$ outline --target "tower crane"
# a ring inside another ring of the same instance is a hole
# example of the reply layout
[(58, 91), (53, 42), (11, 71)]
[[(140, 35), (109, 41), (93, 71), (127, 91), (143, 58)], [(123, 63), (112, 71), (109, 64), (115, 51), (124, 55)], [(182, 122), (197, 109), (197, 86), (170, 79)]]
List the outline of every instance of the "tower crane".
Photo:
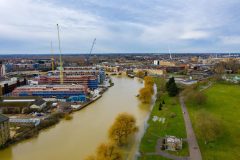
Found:
[(53, 72), (55, 67), (54, 66), (54, 62), (53, 51), (52, 40), (51, 42), (51, 51), (52, 57), (51, 60), (52, 70)]
[(92, 43), (92, 44), (89, 55), (87, 61), (88, 66), (89, 64), (89, 60), (92, 53), (94, 47), (96, 43), (96, 39), (95, 37)]
[(57, 24), (58, 38), (59, 47), (60, 59), (60, 69), (59, 67), (60, 71), (60, 84), (63, 84), (64, 83), (63, 76), (63, 70), (62, 55), (61, 44), (60, 40), (59, 25)]

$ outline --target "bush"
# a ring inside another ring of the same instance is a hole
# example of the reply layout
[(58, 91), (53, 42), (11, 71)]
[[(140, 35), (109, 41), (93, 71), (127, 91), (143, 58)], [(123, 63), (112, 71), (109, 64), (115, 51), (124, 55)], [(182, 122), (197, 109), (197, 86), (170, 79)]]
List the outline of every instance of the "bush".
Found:
[(206, 103), (207, 97), (203, 92), (196, 92), (194, 96), (194, 100), (198, 105), (202, 105)]
[(204, 92), (199, 92), (198, 89), (197, 91), (198, 87), (197, 85), (193, 85), (188, 87), (183, 91), (183, 95), (184, 95), (186, 100), (193, 102), (194, 104), (201, 105), (205, 104), (207, 100), (207, 97)]
[(202, 105), (206, 103), (207, 97), (203, 92), (193, 91), (187, 94), (189, 95), (187, 96), (188, 100), (189, 100), (193, 103), (197, 105)]

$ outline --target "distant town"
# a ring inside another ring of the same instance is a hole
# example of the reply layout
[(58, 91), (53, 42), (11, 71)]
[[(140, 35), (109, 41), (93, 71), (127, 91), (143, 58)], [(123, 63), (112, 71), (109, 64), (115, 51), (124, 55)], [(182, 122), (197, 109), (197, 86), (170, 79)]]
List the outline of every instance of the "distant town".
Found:
[[(228, 111), (232, 110), (231, 107), (235, 107), (235, 116), (239, 115), (238, 100), (240, 79), (240, 54), (226, 53), (216, 54), (181, 54), (167, 53), (165, 54), (112, 54), (48, 55), (1, 55), (0, 74), (0, 144), (1, 148), (0, 157), (10, 158), (6, 151), (10, 148), (18, 147), (38, 137), (41, 132), (45, 133), (57, 129), (50, 126), (58, 125), (64, 125), (62, 121), (73, 123), (75, 118), (88, 115), (77, 115), (78, 113), (87, 114), (91, 117), (90, 113), (99, 109), (103, 111), (95, 114), (94, 120), (89, 124), (101, 121), (101, 114), (105, 116), (122, 114), (119, 108), (111, 109), (117, 103), (122, 102), (129, 97), (129, 103), (124, 110), (126, 112), (135, 106), (137, 119), (132, 117), (133, 122), (137, 121), (138, 127), (133, 127), (130, 133), (135, 134), (138, 129), (137, 138), (133, 143), (137, 146), (131, 154), (115, 153), (121, 157), (128, 157), (142, 159), (154, 159), (150, 157), (162, 157), (170, 159), (186, 159), (199, 160), (203, 157), (222, 159), (222, 154), (211, 155), (214, 151), (218, 141), (224, 145), (219, 144), (216, 148), (230, 146), (220, 140), (227, 131), (234, 138), (239, 130), (238, 126), (235, 131), (228, 131), (228, 123), (234, 123), (230, 113), (216, 112), (210, 110), (221, 110), (221, 106), (214, 107), (214, 103), (228, 105), (228, 99), (222, 100), (232, 94), (231, 101), (235, 103), (228, 107)], [(139, 104), (148, 109), (144, 113), (144, 117), (138, 117)], [(127, 139), (119, 139), (116, 144), (121, 148)], [(107, 109), (101, 103), (108, 103), (108, 96), (113, 102)], [(130, 91), (132, 85), (138, 85), (135, 90)], [(223, 126), (215, 119), (215, 113), (220, 120)], [(94, 146), (98, 145), (97, 140), (92, 142)], [(213, 145), (213, 149), (207, 149), (209, 145)], [(110, 128), (109, 134), (115, 134)], [(82, 155), (92, 154), (87, 151)], [(131, 118), (131, 114), (123, 116)], [(74, 126), (81, 130), (82, 126)], [(229, 145), (234, 145), (234, 142), (229, 142)], [(226, 92), (221, 96), (219, 92)], [(206, 106), (213, 109), (208, 110)], [(228, 87), (233, 88), (228, 91)], [(95, 133), (98, 134), (98, 128)], [(233, 159), (240, 155), (236, 155)]]

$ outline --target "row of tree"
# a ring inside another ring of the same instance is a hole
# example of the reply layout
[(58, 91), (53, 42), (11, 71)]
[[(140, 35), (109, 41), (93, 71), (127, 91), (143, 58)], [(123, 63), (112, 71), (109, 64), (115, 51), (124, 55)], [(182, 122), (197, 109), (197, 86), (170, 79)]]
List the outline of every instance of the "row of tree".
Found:
[(224, 62), (220, 62), (216, 64), (215, 63), (214, 69), (215, 73), (220, 74), (222, 74), (226, 72), (227, 69), (230, 73), (237, 74), (235, 73), (240, 73), (240, 63), (239, 61), (235, 59), (231, 59), (231, 60)]
[(101, 144), (99, 146), (97, 149), (95, 154), (89, 156), (84, 160), (121, 160), (123, 159), (123, 155), (121, 149), (121, 147), (127, 144), (128, 144), (131, 135), (132, 135), (138, 131), (138, 128), (136, 124), (136, 120), (134, 116), (130, 114), (126, 113), (120, 113), (116, 118), (113, 124), (110, 128), (108, 134), (109, 142)]
[(152, 77), (148, 76), (147, 76), (145, 77), (144, 78), (144, 87), (139, 90), (139, 99), (140, 99), (142, 103), (148, 104), (151, 103), (153, 92), (154, 94), (154, 88), (153, 90), (154, 83), (154, 79)]

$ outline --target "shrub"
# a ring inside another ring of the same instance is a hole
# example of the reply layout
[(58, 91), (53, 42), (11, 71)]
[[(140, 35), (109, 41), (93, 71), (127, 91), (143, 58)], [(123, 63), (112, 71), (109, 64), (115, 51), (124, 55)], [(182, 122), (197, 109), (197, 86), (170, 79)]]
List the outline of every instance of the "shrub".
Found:
[(207, 97), (203, 92), (196, 92), (194, 96), (194, 100), (198, 105), (202, 105), (206, 103)]

